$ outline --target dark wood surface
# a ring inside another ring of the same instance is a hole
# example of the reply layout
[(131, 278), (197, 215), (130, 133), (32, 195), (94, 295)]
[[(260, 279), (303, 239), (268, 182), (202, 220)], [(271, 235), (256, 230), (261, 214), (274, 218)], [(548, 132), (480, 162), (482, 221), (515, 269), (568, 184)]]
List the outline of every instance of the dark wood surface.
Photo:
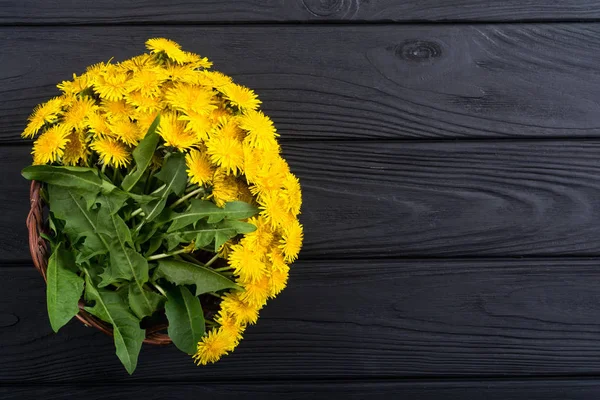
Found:
[(77, 25), (94, 23), (109, 24), (162, 23), (210, 23), (313, 22), (369, 22), (486, 21), (595, 20), (600, 17), (600, 2), (596, 0), (424, 0), (417, 1), (379, 0), (209, 0), (181, 0), (170, 2), (155, 0), (128, 1), (106, 0), (87, 3), (83, 6), (68, 0), (0, 0), (0, 24), (58, 24)]
[[(600, 1), (381, 0), (206, 1), (99, 1), (79, 6), (71, 1), (0, 0), (0, 333), (0, 399), (210, 398), (215, 399), (328, 398), (377, 399), (598, 399), (600, 395), (600, 27)], [(43, 280), (30, 264), (24, 220), (28, 210), (28, 184), (19, 173), (30, 161), (30, 144), (18, 137), (33, 106), (58, 93), (54, 85), (100, 60), (127, 58), (142, 51), (146, 38), (164, 35), (214, 60), (215, 67), (256, 90), (280, 131), (284, 154), (303, 185), (305, 248), (293, 269), (288, 290), (264, 309), (259, 324), (250, 328), (239, 350), (216, 365), (199, 368), (173, 348), (144, 347), (136, 374), (129, 378), (118, 363), (110, 337), (74, 321), (54, 335), (47, 320)]]
[(35, 105), (58, 93), (55, 83), (71, 78), (73, 72), (82, 73), (87, 65), (112, 58), (123, 60), (144, 50), (144, 42), (148, 37), (167, 36), (212, 59), (216, 68), (235, 77), (240, 82), (254, 88), (263, 100), (263, 109), (275, 120), (284, 140), (361, 139), (459, 139), (488, 138), (511, 139), (534, 138), (583, 138), (600, 136), (600, 115), (598, 108), (600, 87), (600, 24), (554, 24), (401, 25), (353, 26), (328, 25), (164, 26), (90, 27), (0, 27), (0, 52), (3, 62), (0, 72), (0, 109), (3, 119), (0, 141), (17, 141), (25, 120)]

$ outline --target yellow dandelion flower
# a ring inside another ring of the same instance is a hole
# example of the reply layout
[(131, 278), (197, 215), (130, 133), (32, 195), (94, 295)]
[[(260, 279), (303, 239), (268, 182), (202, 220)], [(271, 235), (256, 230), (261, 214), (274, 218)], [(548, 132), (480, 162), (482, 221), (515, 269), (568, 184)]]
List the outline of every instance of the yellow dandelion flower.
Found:
[(131, 159), (131, 154), (124, 144), (116, 140), (109, 138), (98, 138), (92, 142), (91, 147), (100, 157), (102, 163), (111, 166), (115, 166), (119, 168), (127, 165)]
[(289, 268), (285, 261), (284, 256), (280, 249), (278, 247), (274, 247), (269, 254), (268, 258), (270, 262), (269, 267), (269, 271), (278, 270), (283, 271)]
[(288, 170), (287, 165), (284, 160), (279, 157), (277, 159), (273, 159), (270, 163), (264, 163), (253, 177), (254, 185), (249, 188), (254, 195), (269, 192), (279, 191), (285, 183), (286, 174)]
[(215, 319), (215, 323), (216, 322), (221, 325), (219, 329), (222, 333), (224, 335), (228, 336), (230, 343), (230, 347), (226, 350), (233, 350), (237, 345), (242, 338), (242, 334), (244, 330), (245, 326), (241, 324), (230, 314), (221, 310), (220, 311)]
[(77, 76), (74, 72), (72, 81), (63, 81), (56, 87), (68, 95), (75, 95), (92, 86), (94, 80), (87, 73)]
[(186, 121), (186, 125), (185, 129), (186, 131), (195, 133), (199, 141), (203, 141), (208, 139), (209, 133), (213, 127), (213, 122), (209, 114), (202, 113), (202, 114), (190, 111), (185, 114), (183, 114), (178, 118), (183, 121)]
[(256, 110), (261, 102), (258, 98), (254, 91), (246, 87), (233, 83), (222, 87), (218, 90), (223, 93), (225, 97), (229, 102), (231, 104), (237, 107), (242, 110)]
[(185, 126), (183, 122), (178, 120), (177, 114), (173, 113), (166, 113), (161, 116), (160, 122), (157, 131), (164, 140), (166, 145), (175, 147), (180, 150), (185, 150), (190, 148), (199, 143), (197, 137), (194, 133), (185, 131)]
[(151, 54), (144, 53), (122, 62), (117, 65), (121, 70), (136, 72), (141, 71), (145, 69), (151, 69), (157, 66), (155, 59)]
[(119, 119), (109, 124), (109, 128), (114, 136), (126, 144), (131, 145), (136, 145), (143, 137), (145, 133), (140, 130), (137, 124), (133, 123), (128, 119)]
[(165, 96), (165, 100), (168, 105), (174, 109), (185, 112), (205, 113), (209, 113), (218, 107), (214, 104), (213, 93), (209, 90), (200, 86), (178, 83), (172, 88), (166, 91)]
[(88, 153), (87, 144), (85, 139), (85, 135), (83, 131), (74, 131), (67, 136), (68, 142), (65, 148), (64, 153), (62, 157), (62, 163), (65, 165), (70, 165), (75, 166), (81, 161), (86, 162), (88, 157)]
[(154, 54), (158, 53), (163, 52), (170, 58), (174, 61), (181, 63), (186, 62), (188, 58), (187, 54), (182, 50), (179, 44), (171, 40), (164, 38), (153, 38), (146, 41), (146, 47)]
[(230, 202), (236, 200), (238, 195), (237, 190), (237, 184), (236, 180), (234, 176), (228, 175), (217, 169), (213, 177), (213, 184), (211, 196), (217, 206), (223, 207), (226, 202)]
[(101, 98), (113, 101), (117, 101), (123, 98), (123, 97), (127, 92), (127, 87), (126, 83), (129, 75), (124, 71), (119, 69), (113, 65), (108, 65), (106, 69), (98, 74), (94, 80), (94, 90)]
[(232, 83), (232, 78), (220, 72), (216, 71), (208, 71), (204, 70), (197, 73), (203, 78), (204, 85), (212, 87), (218, 90), (219, 89), (224, 87)]
[(233, 293), (227, 293), (224, 297), (221, 303), (221, 309), (225, 312), (229, 313), (239, 324), (255, 324), (258, 319), (258, 314), (260, 307), (243, 301), (240, 296), (242, 292), (235, 292)]
[(185, 62), (189, 64), (191, 68), (209, 68), (214, 64), (206, 58), (194, 53), (188, 52), (184, 52), (185, 56), (186, 57)]
[(260, 256), (251, 248), (240, 245), (233, 245), (231, 248), (231, 252), (228, 259), (230, 266), (234, 269), (234, 273), (239, 276), (242, 281), (247, 282), (255, 282), (263, 278), (267, 272), (266, 265), (260, 260)]
[(288, 206), (283, 196), (277, 191), (270, 191), (259, 194), (258, 201), (260, 211), (260, 215), (264, 217), (270, 224), (274, 228), (287, 224), (293, 217), (288, 210)]
[(274, 238), (274, 234), (270, 225), (264, 217), (259, 216), (257, 217), (248, 218), (247, 222), (255, 226), (257, 230), (246, 234), (240, 242), (243, 246), (254, 250), (258, 253), (262, 253), (266, 252)]
[(96, 112), (98, 108), (93, 99), (88, 97), (84, 97), (82, 98), (77, 98), (64, 113), (63, 120), (63, 124), (69, 128), (74, 128), (78, 130), (83, 130), (86, 126), (88, 117)]
[(111, 64), (103, 62), (98, 62), (100, 63), (93, 64), (87, 67), (86, 69), (86, 73), (90, 78), (94, 78), (95, 77), (107, 69)]
[(300, 183), (297, 177), (290, 173), (287, 173), (283, 181), (283, 190), (282, 194), (286, 199), (289, 209), (294, 216), (299, 215), (302, 203), (301, 190)]
[(255, 200), (254, 196), (251, 192), (247, 185), (243, 180), (239, 179), (237, 181), (237, 199), (251, 204), (255, 202)]
[(199, 84), (200, 80), (199, 74), (189, 65), (182, 65), (175, 63), (168, 62), (163, 65), (163, 68), (169, 79), (174, 82), (181, 82), (189, 84)]
[(207, 155), (201, 151), (195, 150), (191, 150), (186, 156), (187, 171), (190, 182), (195, 184), (202, 185), (206, 183), (210, 183), (214, 174), (214, 169)]
[(105, 116), (98, 113), (92, 113), (87, 116), (85, 123), (91, 133), (92, 132), (95, 136), (101, 136), (99, 137), (107, 136), (111, 136), (112, 134), (107, 123)]
[(152, 69), (143, 69), (134, 73), (131, 79), (126, 82), (126, 88), (128, 92), (139, 91), (143, 97), (157, 97), (161, 92), (161, 88), (160, 86), (168, 77), (165, 71), (159, 68), (154, 68)]
[(240, 141), (219, 135), (213, 135), (210, 139), (206, 141), (207, 151), (213, 164), (218, 166), (228, 172), (236, 173), (243, 168), (244, 162), (244, 152), (242, 143)]
[(230, 116), (225, 116), (223, 117), (219, 117), (217, 121), (217, 125), (215, 129), (217, 135), (223, 137), (241, 141), (245, 138), (245, 133), (238, 127), (237, 119)]
[(231, 251), (232, 242), (231, 241), (227, 241), (220, 247), (218, 252), (217, 253), (218, 257), (223, 259), (227, 259)]
[(161, 107), (161, 99), (158, 97), (150, 97), (145, 95), (139, 91), (135, 91), (128, 93), (125, 97), (125, 101), (129, 104), (137, 108), (138, 112), (146, 113), (158, 111)]
[(227, 350), (231, 345), (229, 336), (220, 332), (216, 329), (212, 329), (208, 334), (204, 336), (198, 344), (197, 351), (193, 357), (196, 363), (204, 365), (218, 361), (223, 355), (227, 354)]
[(261, 172), (261, 171), (269, 169), (272, 163), (274, 163), (276, 158), (279, 158), (279, 155), (275, 153), (259, 149), (253, 148), (247, 145), (244, 145), (244, 173), (248, 182), (250, 183), (255, 182)]
[(138, 126), (138, 128), (145, 135), (158, 114), (158, 112), (139, 112), (135, 114), (135, 119)]
[(37, 106), (29, 117), (28, 121), (29, 121), (21, 136), (25, 138), (30, 138), (34, 137), (45, 124), (55, 122), (62, 111), (63, 101), (60, 97), (55, 97), (44, 103)]
[(248, 132), (246, 140), (250, 146), (263, 149), (275, 149), (278, 147), (276, 139), (278, 135), (271, 119), (265, 115), (261, 111), (247, 110), (240, 118), (240, 127)]
[(282, 238), (280, 241), (280, 247), (283, 252), (285, 261), (290, 262), (294, 261), (297, 257), (302, 246), (303, 238), (303, 226), (295, 219), (288, 223), (285, 227), (282, 234)]
[(261, 307), (265, 305), (270, 293), (270, 280), (269, 276), (265, 274), (262, 278), (256, 281), (247, 282), (243, 282), (242, 284), (245, 290), (242, 292), (240, 294), (241, 299), (245, 302), (256, 307)]
[(70, 131), (66, 126), (59, 124), (51, 127), (42, 134), (38, 138), (34, 143), (32, 152), (34, 165), (46, 164), (54, 162), (63, 156), (65, 148), (69, 140), (68, 138)]
[(115, 101), (107, 100), (105, 99), (100, 102), (99, 110), (107, 115), (110, 120), (123, 120), (127, 119), (135, 113), (135, 108), (129, 104), (123, 99)]
[(285, 267), (281, 268), (270, 268), (269, 273), (269, 297), (272, 298), (276, 297), (287, 285), (289, 277), (289, 266), (285, 265)]

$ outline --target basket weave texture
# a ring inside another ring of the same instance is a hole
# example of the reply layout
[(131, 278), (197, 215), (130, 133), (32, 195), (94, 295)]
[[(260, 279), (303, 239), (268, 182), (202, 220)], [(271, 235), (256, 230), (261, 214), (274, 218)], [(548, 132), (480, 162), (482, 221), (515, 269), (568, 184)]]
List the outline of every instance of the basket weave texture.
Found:
[[(47, 280), (46, 273), (48, 264), (49, 250), (48, 243), (44, 240), (40, 233), (48, 233), (48, 229), (44, 221), (43, 213), (45, 205), (40, 195), (41, 185), (39, 182), (33, 181), (30, 188), (30, 203), (31, 207), (26, 221), (29, 237), (29, 246), (34, 266), (40, 273), (46, 282)], [(75, 316), (87, 326), (91, 326), (111, 336), (113, 335), (112, 326), (97, 318), (84, 310), (85, 303), (81, 300), (79, 302), (79, 313)], [(167, 334), (160, 332), (166, 328), (163, 324), (155, 326), (146, 327), (146, 336), (144, 343), (156, 345), (165, 345), (172, 342)]]

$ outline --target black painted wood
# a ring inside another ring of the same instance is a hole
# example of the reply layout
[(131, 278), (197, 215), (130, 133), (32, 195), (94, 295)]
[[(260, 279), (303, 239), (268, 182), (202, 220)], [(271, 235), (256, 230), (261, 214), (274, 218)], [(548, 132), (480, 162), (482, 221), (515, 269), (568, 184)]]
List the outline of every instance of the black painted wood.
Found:
[(235, 0), (217, 1), (213, 0), (165, 2), (150, 0), (132, 2), (112, 0), (97, 1), (81, 6), (68, 1), (23, 0), (19, 1), (1, 0), (0, 5), (0, 24), (65, 24), (74, 25), (87, 24), (172, 23), (317, 22), (373, 22), (458, 21), (528, 21), (551, 20), (592, 20), (600, 18), (600, 3), (596, 0), (565, 0), (561, 1), (541, 0), (520, 1), (516, 0), (433, 0), (411, 1), (383, 0), (273, 0), (269, 1), (253, 0)]
[(136, 374), (129, 378), (114, 354), (112, 339), (74, 320), (56, 335), (51, 331), (46, 315), (44, 282), (30, 265), (0, 266), (0, 383), (51, 382), (92, 383), (173, 382), (233, 382), (276, 379), (280, 381), (375, 378), (396, 379), (414, 377), (531, 376), (600, 375), (600, 324), (597, 317), (600, 311), (600, 259), (565, 258), (561, 259), (522, 259), (354, 261), (300, 261), (293, 266), (289, 287), (263, 310), (258, 324), (249, 328), (245, 339), (233, 355), (212, 366), (195, 368), (188, 357), (172, 347), (160, 348), (144, 346)]
[(505, 25), (315, 26), (198, 26), (57, 27), (0, 28), (0, 52), (2, 59), (0, 97), (0, 113), (3, 117), (0, 142), (18, 141), (28, 115), (35, 105), (58, 93), (55, 84), (84, 70), (87, 65), (114, 57), (121, 60), (144, 51), (144, 41), (149, 37), (166, 36), (181, 42), (184, 47), (214, 59), (216, 68), (234, 76), (238, 81), (255, 89), (264, 102), (264, 110), (273, 117), (284, 139), (410, 139), (599, 137), (600, 133), (600, 24), (509, 24)]
[[(342, 258), (423, 257), (569, 255), (600, 255), (600, 141), (552, 141), (410, 142), (296, 142), (283, 145), (284, 154), (303, 185), (303, 213), (300, 217), (306, 232), (302, 257), (309, 259)], [(4, 211), (0, 216), (0, 260), (23, 260), (29, 257), (24, 221), (28, 208), (28, 182), (19, 176), (20, 169), (29, 163), (29, 146), (0, 147), (0, 188), (0, 206)]]
[(206, 398), (225, 400), (237, 400), (254, 399), (277, 400), (282, 398), (305, 399), (329, 399), (333, 398), (356, 399), (393, 399), (402, 398), (424, 400), (508, 400), (585, 400), (596, 399), (600, 394), (600, 380), (594, 379), (498, 380), (433, 380), (403, 381), (399, 380), (335, 381), (319, 381), (268, 383), (260, 382), (253, 383), (240, 382), (191, 384), (172, 383), (117, 385), (67, 385), (37, 386), (15, 385), (0, 387), (0, 395), (4, 399), (26, 399), (30, 398), (61, 399), (119, 400), (123, 398), (141, 398), (149, 400)]

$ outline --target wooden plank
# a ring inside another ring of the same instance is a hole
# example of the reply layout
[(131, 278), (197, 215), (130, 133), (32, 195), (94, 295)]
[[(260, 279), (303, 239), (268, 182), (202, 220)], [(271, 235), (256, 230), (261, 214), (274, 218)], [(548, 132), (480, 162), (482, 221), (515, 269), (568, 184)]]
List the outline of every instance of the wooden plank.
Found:
[(401, 260), (300, 261), (292, 269), (289, 287), (263, 310), (258, 324), (249, 328), (236, 353), (209, 367), (195, 367), (189, 358), (171, 346), (166, 348), (144, 346), (136, 374), (130, 379), (115, 357), (112, 339), (73, 320), (55, 336), (47, 321), (43, 280), (31, 266), (0, 266), (0, 383), (59, 382), (106, 384), (144, 382), (228, 382), (267, 380), (312, 380), (374, 378), (433, 377), (567, 376), (600, 374), (600, 287), (597, 283), (600, 277), (599, 258), (567, 258), (561, 259)]
[(553, 2), (549, 0), (487, 2), (480, 0), (435, 0), (411, 1), (379, 0), (375, 1), (349, 0), (324, 1), (320, 0), (280, 0), (267, 2), (258, 0), (237, 1), (233, 0), (221, 1), (204, 0), (198, 1), (185, 0), (174, 3), (167, 3), (154, 0), (138, 1), (134, 3), (111, 0), (98, 1), (83, 7), (75, 7), (67, 0), (52, 1), (36, 0), (22, 0), (18, 2), (3, 0), (0, 4), (0, 24), (82, 24), (173, 23), (316, 22), (372, 22), (457, 21), (495, 21), (592, 20), (600, 18), (600, 4), (595, 0)]
[(144, 42), (148, 37), (166, 36), (181, 42), (184, 47), (210, 57), (216, 68), (234, 76), (236, 80), (255, 89), (263, 101), (264, 109), (276, 122), (283, 139), (422, 139), (600, 137), (600, 114), (597, 107), (600, 94), (600, 26), (596, 24), (447, 25), (306, 26), (180, 26), (74, 27), (0, 28), (0, 52), (3, 62), (0, 71), (0, 112), (3, 116), (0, 141), (15, 141), (24, 127), (28, 115), (35, 105), (58, 93), (55, 84), (83, 71), (86, 66), (113, 57), (122, 60), (144, 51)]
[[(305, 246), (301, 255), (306, 258), (456, 257), (465, 256), (600, 255), (600, 141), (583, 141), (455, 142), (305, 142), (283, 144), (284, 154), (303, 185), (303, 212), (301, 220), (305, 227)], [(0, 208), (0, 260), (21, 260), (29, 258), (24, 223), (28, 207), (28, 182), (18, 177), (20, 169), (30, 162), (27, 146), (0, 147)]]
[(586, 400), (598, 398), (600, 394), (600, 381), (593, 379), (498, 380), (457, 381), (453, 380), (384, 381), (363, 381), (359, 380), (335, 382), (328, 381), (265, 383), (220, 383), (198, 384), (189, 383), (183, 384), (146, 383), (142, 384), (114, 385), (75, 384), (65, 385), (27, 385), (5, 386), (0, 389), (0, 394), (3, 399), (24, 399), (28, 398), (61, 399), (97, 399), (106, 400), (128, 398), (143, 398), (149, 400), (161, 400), (165, 398), (194, 399), (207, 396), (221, 400), (241, 400), (252, 399), (277, 400), (283, 397), (297, 399), (329, 399), (333, 397), (348, 399), (385, 399), (404, 398), (424, 400), (507, 400)]

